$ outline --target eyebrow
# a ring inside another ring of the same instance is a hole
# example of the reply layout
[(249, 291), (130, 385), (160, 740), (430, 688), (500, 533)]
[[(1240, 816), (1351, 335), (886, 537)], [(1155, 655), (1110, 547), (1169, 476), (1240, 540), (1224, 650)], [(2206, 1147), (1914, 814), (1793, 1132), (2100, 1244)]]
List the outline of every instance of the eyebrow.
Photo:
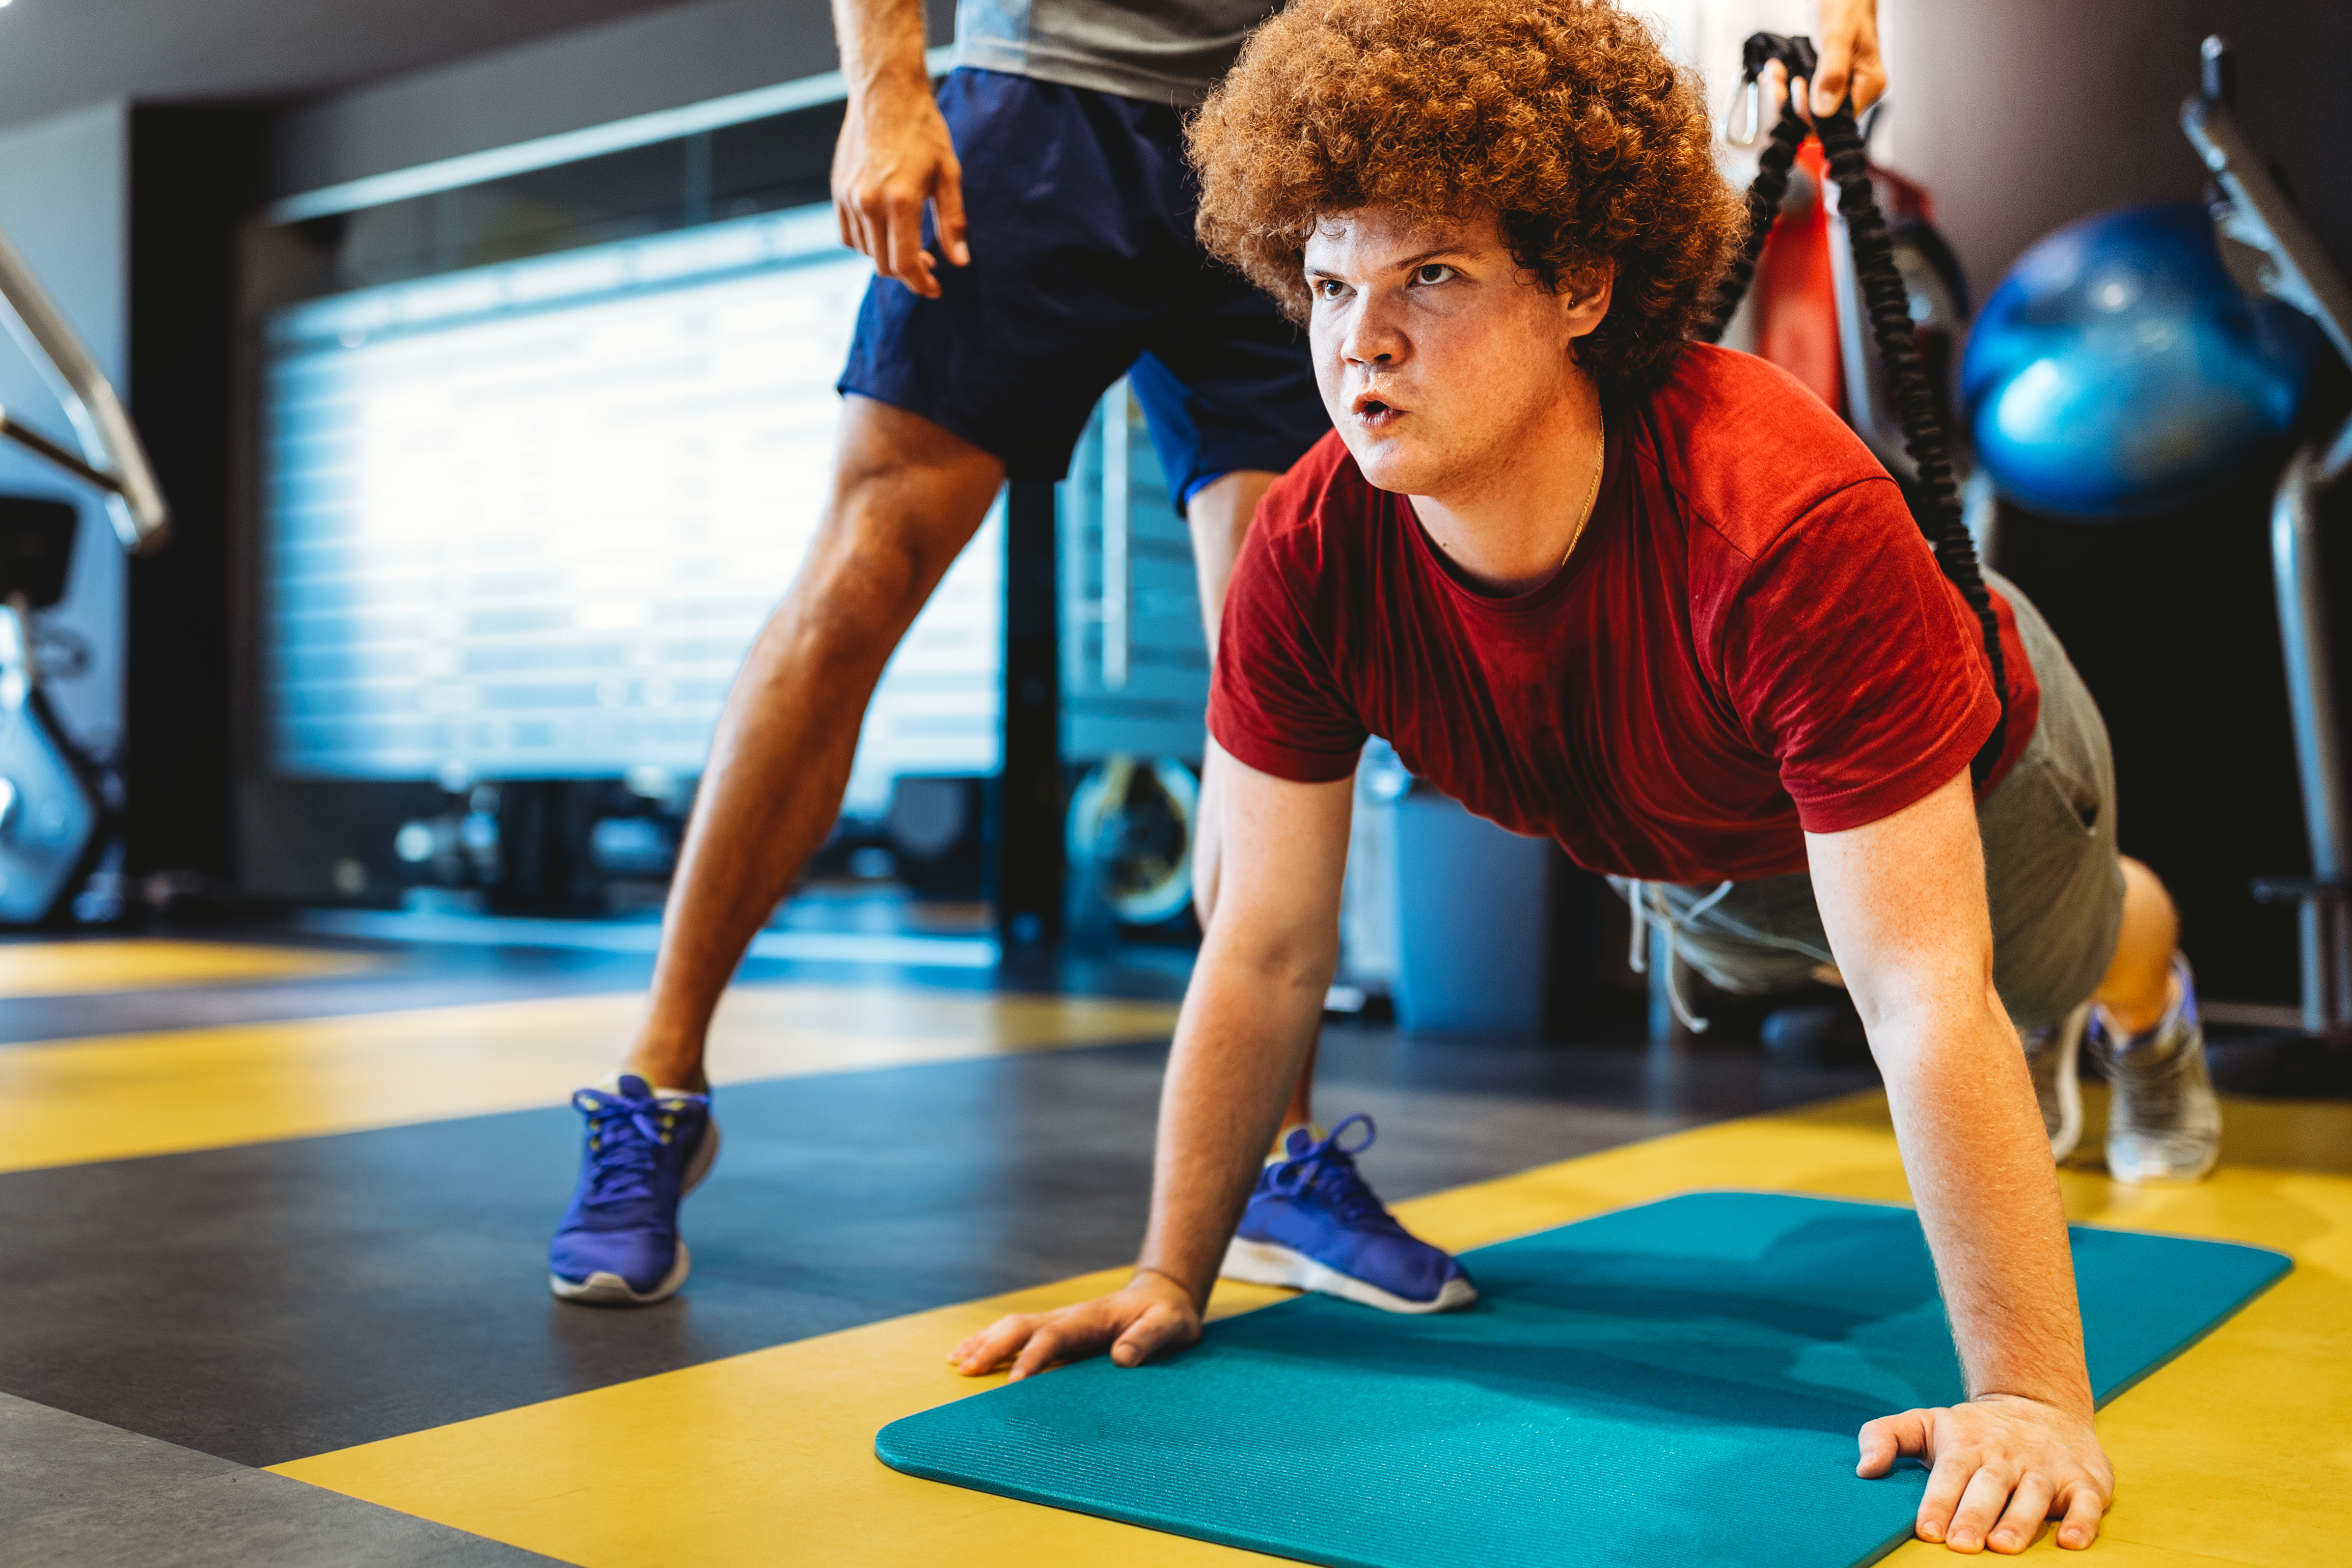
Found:
[[(1437, 247), (1402, 260), (1393, 266), (1393, 270), (1412, 270), (1441, 257), (1462, 257), (1467, 248), (1456, 242)], [(1339, 275), (1310, 266), (1306, 269), (1308, 278), (1335, 278)]]

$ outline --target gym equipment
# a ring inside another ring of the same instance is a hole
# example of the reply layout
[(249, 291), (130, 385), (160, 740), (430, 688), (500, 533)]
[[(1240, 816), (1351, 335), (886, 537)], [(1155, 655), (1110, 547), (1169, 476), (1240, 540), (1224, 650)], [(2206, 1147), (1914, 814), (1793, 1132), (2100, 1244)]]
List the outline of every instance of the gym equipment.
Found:
[(96, 766), (67, 739), (44, 690), (32, 612), (56, 604), (62, 595), (79, 513), (69, 501), (0, 496), (0, 922), (34, 923), (47, 918), (64, 898), (87, 879), (103, 843), (100, 828), (106, 815)]
[[(1922, 325), (1931, 350), (1966, 321), (1966, 290), (1948, 248), (1925, 223), (1925, 201), (1911, 188), (1910, 237), (1901, 251), (1879, 205), (1874, 175), (1866, 160), (1864, 132), (1846, 105), (1810, 123), (1797, 111), (1801, 82), (1809, 89), (1818, 56), (1809, 38), (1759, 32), (1746, 39), (1736, 105), (1745, 100), (1752, 127), (1760, 111), (1760, 79), (1767, 66), (1778, 60), (1786, 71), (1790, 95), (1761, 153), (1748, 195), (1749, 231), (1745, 246), (1719, 284), (1707, 319), (1694, 334), (1700, 342), (1718, 342), (1745, 297), (1780, 218), (1793, 169), (1809, 138), (1819, 138), (1823, 173), (1838, 187), (1837, 219), (1848, 243), (1832, 278), (1841, 301), (1841, 384), (1848, 419), (1901, 482), (1906, 502), (1947, 578), (1958, 589), (1979, 623), (2001, 713), (1971, 765), (1971, 775), (1981, 784), (2004, 751), (2008, 733), (2006, 658), (1958, 495), (1941, 403), (1923, 350)], [(1648, 952), (1635, 948), (1635, 969), (1650, 976), (1652, 1042), (1664, 1046), (1679, 1017), (1696, 1032), (1704, 1027), (1677, 1000), (1672, 928), (1663, 922), (1652, 930)], [(1859, 347), (1864, 320), (1879, 351), (1874, 361)], [(1728, 115), (1722, 133), (1736, 145), (1753, 144), (1734, 136)]]
[(1706, 342), (1719, 340), (1755, 275), (1759, 257), (1779, 216), (1798, 151), (1810, 136), (1819, 135), (1830, 179), (1839, 187), (1838, 211), (1847, 231), (1853, 276), (1880, 352), (1884, 399), (1898, 418), (1912, 471), (1905, 496), (1946, 577), (1955, 584), (1979, 620), (2001, 715), (1970, 768), (1980, 783), (2004, 751), (2008, 725), (2005, 659), (1996, 620), (1963, 518), (1940, 413), (1918, 349), (1909, 293), (1874, 194), (1861, 132), (1848, 105), (1809, 124), (1797, 111), (1799, 81), (1810, 86), (1818, 58), (1809, 38), (1759, 32), (1743, 45), (1742, 93), (1752, 95), (1767, 64), (1778, 60), (1786, 69), (1790, 97), (1761, 155), (1749, 195), (1750, 231), (1746, 246), (1718, 287), (1710, 316), (1696, 335)]
[[(2302, 1026), (2312, 1036), (2352, 1034), (2352, 936), (2345, 902), (2347, 833), (2326, 595), (2318, 538), (2318, 500), (2352, 468), (2352, 417), (2331, 437), (2302, 446), (2288, 458), (2275, 491), (2272, 517), (2274, 582), (2311, 861), (2309, 877), (2263, 879), (2253, 885), (2258, 900), (2298, 904)], [(2201, 44), (2201, 90), (2183, 102), (2183, 131), (2215, 179), (2208, 205), (2216, 230), (2262, 254), (2263, 290), (2309, 318), (2348, 365), (2352, 363), (2352, 295), (2302, 219), (2284, 197), (2230, 111), (2233, 71), (2225, 39), (2212, 35)]]
[[(1875, 338), (1843, 215), (1817, 195), (1830, 184), (1826, 157), (1818, 142), (1801, 142), (1793, 162), (1801, 174), (1785, 184), (1768, 240), (1757, 256), (1753, 291), (1757, 353), (1794, 374), (1843, 415), (1889, 471), (1906, 484), (1916, 479), (1881, 358), (1870, 352)], [(1969, 293), (1957, 258), (1933, 223), (1933, 203), (1925, 188), (1888, 169), (1864, 165), (1884, 219), (1894, 266), (1906, 291), (1916, 349), (1942, 416), (1958, 344), (1970, 319)], [(1769, 60), (1795, 51), (1800, 42), (1760, 33), (1743, 50), (1746, 72), (1721, 131), (1728, 145), (1753, 147), (1760, 129), (1760, 72)], [(1859, 116), (1855, 125), (1865, 153), (1884, 101)], [(1732, 129), (1744, 104), (1749, 129)]]
[[(54, 917), (89, 877), (102, 853), (109, 816), (96, 764), (68, 738), (46, 696), (34, 611), (54, 605), (64, 595), (79, 515), (73, 504), (44, 498), (0, 497), (0, 923), (31, 924)], [(142, 446), (112, 388), (7, 237), (0, 232), (0, 318), (50, 384), (76, 431), (79, 454), (0, 409), (0, 435), (103, 493), (121, 544), (134, 554), (158, 549), (169, 537), (169, 514)]]
[[(1311, 1295), (1212, 1325), (1192, 1352), (1129, 1370), (1099, 1357), (896, 1421), (877, 1435), (876, 1454), (893, 1468), (924, 1478), (1307, 1562), (1415, 1568), (1433, 1563), (1627, 1565), (1679, 1563), (1834, 1568), (1871, 1562), (1908, 1536), (1927, 1472), (1906, 1464), (1877, 1481), (1854, 1477), (1855, 1431), (1874, 1415), (1960, 1401), (1965, 1393), (1917, 1215), (1902, 1207), (1787, 1194), (1706, 1192), (1636, 1206), (1465, 1254), (1484, 1300), (1462, 1312), (1412, 1318)], [(2103, 1404), (2178, 1354), (2293, 1267), (2283, 1254), (2243, 1246), (2075, 1226), (2071, 1233), (2092, 1386)]]
[(0, 434), (102, 492), (122, 547), (135, 555), (152, 552), (168, 541), (171, 516), (142, 442), (110, 383), (5, 232), (0, 232), (0, 300), (8, 308), (0, 316), (28, 358), (39, 369), (74, 426), (81, 451), (79, 455), (0, 410)]
[(2249, 300), (2227, 270), (2205, 209), (2182, 202), (2126, 208), (2068, 224), (2025, 252), (1988, 300), (1966, 347), (1961, 383), (1978, 457), (2004, 494), (2034, 511), (2080, 520), (2124, 519), (2188, 504), (2214, 489), (2285, 436), (2295, 421), (2318, 344), (2307, 321), (2283, 302)]
[(1067, 856), (1081, 897), (1097, 899), (1118, 922), (1132, 926), (1155, 925), (1181, 915), (1192, 899), (1192, 867), (1199, 791), (1197, 780), (1184, 763), (1172, 758), (1141, 759), (1116, 752), (1086, 773), (1073, 795), (1067, 819)]

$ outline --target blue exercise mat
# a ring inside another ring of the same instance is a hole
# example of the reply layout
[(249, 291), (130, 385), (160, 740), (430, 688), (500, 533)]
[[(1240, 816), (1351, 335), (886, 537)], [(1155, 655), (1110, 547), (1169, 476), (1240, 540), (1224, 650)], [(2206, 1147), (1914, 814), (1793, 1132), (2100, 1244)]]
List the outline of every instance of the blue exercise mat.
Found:
[[(1466, 1254), (1484, 1299), (1460, 1313), (1409, 1318), (1312, 1295), (1213, 1325), (1194, 1351), (1134, 1370), (1094, 1359), (891, 1423), (876, 1439), (882, 1461), (917, 1476), (1313, 1563), (1363, 1568), (1689, 1565), (1840, 1568), (1873, 1561), (1908, 1536), (1927, 1471), (1908, 1462), (1878, 1481), (1855, 1478), (1856, 1429), (1873, 1416), (1961, 1400), (1963, 1386), (1918, 1219), (1906, 1208), (1781, 1194), (1706, 1192), (1651, 1203)], [(2093, 1384), (2103, 1403), (2185, 1349), (2292, 1268), (2284, 1255), (2243, 1246), (2077, 1226), (2072, 1237)]]

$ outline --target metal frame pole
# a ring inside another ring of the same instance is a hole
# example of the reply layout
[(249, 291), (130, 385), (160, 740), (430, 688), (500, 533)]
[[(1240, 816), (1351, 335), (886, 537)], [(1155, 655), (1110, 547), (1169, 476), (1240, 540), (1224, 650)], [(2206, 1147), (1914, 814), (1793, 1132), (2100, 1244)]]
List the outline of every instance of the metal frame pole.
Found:
[[(0, 231), (0, 319), (44, 375), (74, 427), (89, 464), (74, 470), (84, 479), (96, 469), (119, 539), (128, 552), (143, 553), (162, 545), (169, 535), (170, 513), (140, 438), (113, 388), (13, 243)], [(56, 445), (43, 440), (25, 443), (56, 461)], [(24, 440), (20, 429), (11, 429), (10, 438)]]
[(2305, 1030), (2317, 1033), (2344, 1019), (2347, 999), (2340, 974), (2338, 897), (2331, 887), (2342, 877), (2346, 828), (2338, 733), (2314, 484), (2315, 448), (2305, 447), (2289, 462), (2274, 497), (2271, 522), (2276, 600), (2314, 884), (2300, 894), (2303, 1023)]
[[(2303, 447), (2288, 463), (2274, 494), (2272, 521), (2274, 584), (2311, 862), (2308, 881), (2265, 880), (2256, 885), (2257, 898), (2298, 900), (2302, 1023), (2314, 1035), (2352, 1024), (2352, 927), (2347, 924), (2343, 882), (2347, 835), (2344, 787), (2316, 503), (2320, 495), (2352, 466), (2352, 420), (2327, 441)], [(2215, 206), (2216, 226), (2266, 256), (2262, 289), (2308, 315), (2347, 363), (2352, 363), (2352, 296), (2305, 224), (2277, 186), (2231, 112), (2231, 61), (2226, 41), (2215, 35), (2202, 43), (2202, 91), (2183, 102), (2183, 131), (2226, 197)]]

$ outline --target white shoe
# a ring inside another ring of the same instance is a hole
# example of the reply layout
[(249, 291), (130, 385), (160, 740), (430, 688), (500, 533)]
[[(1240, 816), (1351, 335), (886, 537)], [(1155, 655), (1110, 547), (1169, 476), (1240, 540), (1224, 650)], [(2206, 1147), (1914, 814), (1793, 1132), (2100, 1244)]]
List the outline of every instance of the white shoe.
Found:
[(2111, 1177), (2125, 1184), (2191, 1183), (2210, 1173), (2216, 1163), (2222, 1121), (2218, 1098), (2212, 1086), (2189, 968), (2184, 956), (2174, 959), (2177, 995), (2158, 1026), (2137, 1036), (2124, 1036), (2102, 1009), (2096, 1009), (2087, 1034), (2112, 1086), (2105, 1154)]
[(2054, 1163), (2063, 1163), (2077, 1148), (2084, 1122), (2077, 1065), (2080, 1045), (2092, 1005), (2086, 1003), (2072, 1010), (2061, 1022), (2019, 1032)]

